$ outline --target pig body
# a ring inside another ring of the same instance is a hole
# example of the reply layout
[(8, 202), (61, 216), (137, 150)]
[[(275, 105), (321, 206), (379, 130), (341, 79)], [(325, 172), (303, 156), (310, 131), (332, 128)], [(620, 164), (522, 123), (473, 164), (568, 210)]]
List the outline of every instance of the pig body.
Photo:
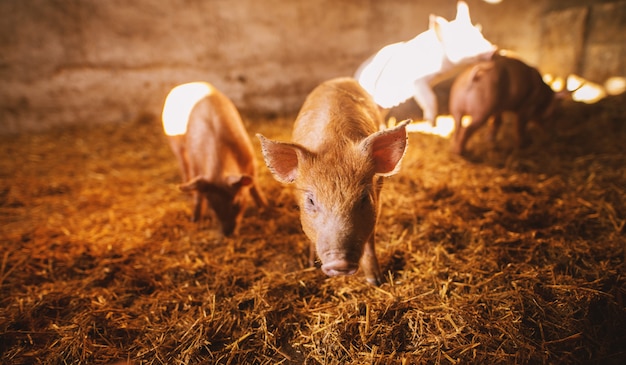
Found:
[(179, 85), (170, 92), (166, 100), (163, 112), (163, 126), (180, 167), (183, 179), (181, 190), (193, 192), (194, 199), (193, 221), (198, 221), (202, 214), (203, 202), (207, 202), (220, 222), (223, 233), (230, 236), (235, 230), (245, 207), (246, 194), (250, 194), (258, 206), (266, 206), (266, 200), (256, 182), (256, 163), (252, 145), (236, 107), (226, 96), (208, 83), (200, 82)]
[(379, 194), (382, 187), (382, 177), (396, 173), (405, 152), (407, 140), (406, 122), (392, 129), (377, 131), (381, 121), (379, 110), (369, 95), (351, 78), (338, 78), (322, 83), (308, 96), (299, 113), (294, 124), (292, 142), (276, 142), (259, 135), (266, 164), (279, 182), (295, 184), (296, 199), (300, 209), (303, 230), (311, 242), (311, 264), (316, 251), (322, 263), (322, 270), (329, 276), (354, 274), (360, 265), (369, 283), (379, 284), (382, 280), (374, 246), (375, 227), (379, 210)]
[[(490, 117), (494, 116), (493, 127), (490, 137), (493, 141), (502, 122), (502, 113), (508, 111), (517, 115), (517, 127), (518, 147), (527, 144), (526, 129), (528, 121), (540, 122), (551, 113), (554, 106), (555, 94), (551, 88), (545, 83), (537, 70), (517, 59), (496, 54), (491, 61), (480, 63), (469, 68), (458, 77), (453, 84), (450, 94), (450, 111), (455, 121), (455, 130), (452, 143), (452, 152), (459, 154), (464, 154), (466, 143), (473, 133), (486, 123)], [(473, 119), (465, 128), (462, 124), (462, 117), (468, 115)]]
[(383, 48), (359, 67), (355, 75), (365, 90), (373, 96), (375, 102), (383, 109), (389, 109), (413, 97), (423, 111), (424, 119), (430, 121), (434, 124), (438, 111), (436, 96), (431, 86), (453, 74), (459, 66), (491, 58), (496, 48), (483, 37), (479, 29), (472, 25), (467, 4), (461, 0), (457, 5), (457, 14), (455, 20), (449, 22), (444, 18), (431, 15), (429, 29), (406, 42), (394, 43)]

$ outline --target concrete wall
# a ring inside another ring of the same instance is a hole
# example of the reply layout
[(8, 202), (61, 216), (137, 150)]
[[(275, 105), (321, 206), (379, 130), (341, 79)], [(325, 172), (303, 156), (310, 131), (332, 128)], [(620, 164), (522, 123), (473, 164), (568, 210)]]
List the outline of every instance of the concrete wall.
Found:
[[(146, 113), (158, 115), (164, 98), (171, 87), (182, 82), (201, 80), (212, 82), (233, 100), (244, 113), (291, 113), (297, 111), (307, 93), (319, 82), (332, 77), (351, 74), (363, 60), (386, 44), (411, 38), (427, 28), (429, 12), (454, 19), (456, 1), (380, 0), (132, 0), (0, 0), (0, 133), (39, 130), (58, 125), (128, 121)], [(614, 73), (626, 74), (624, 62), (625, 1), (573, 1), (542, 0), (526, 2), (506, 0), (495, 6), (479, 0), (468, 0), (472, 19), (482, 25), (485, 36), (499, 46), (514, 50), (530, 63), (564, 71), (572, 70), (584, 76), (602, 78)], [(557, 63), (559, 37), (569, 34), (567, 26), (575, 24), (575, 44)], [(550, 32), (548, 47), (542, 46), (546, 29)]]

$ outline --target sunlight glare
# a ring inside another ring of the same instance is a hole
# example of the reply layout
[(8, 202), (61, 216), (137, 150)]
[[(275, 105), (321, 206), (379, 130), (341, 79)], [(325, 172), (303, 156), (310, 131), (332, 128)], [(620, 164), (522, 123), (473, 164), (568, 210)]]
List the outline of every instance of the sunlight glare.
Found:
[(597, 102), (606, 96), (606, 93), (603, 87), (595, 83), (589, 81), (585, 81), (583, 85), (572, 93), (572, 98), (574, 101), (578, 101), (590, 104)]
[(163, 110), (162, 116), (163, 128), (167, 136), (182, 135), (186, 133), (189, 116), (193, 108), (198, 101), (210, 94), (212, 89), (211, 85), (205, 82), (193, 82), (177, 86), (171, 90), (166, 99)]
[(437, 123), (435, 127), (428, 121), (412, 122), (407, 127), (407, 132), (419, 132), (421, 133), (437, 135), (441, 137), (449, 137), (452, 133), (454, 129), (454, 120), (451, 116), (447, 115), (441, 115), (436, 118)]
[(605, 81), (604, 86), (608, 95), (618, 95), (626, 91), (626, 77), (619, 77), (615, 76), (611, 77)]

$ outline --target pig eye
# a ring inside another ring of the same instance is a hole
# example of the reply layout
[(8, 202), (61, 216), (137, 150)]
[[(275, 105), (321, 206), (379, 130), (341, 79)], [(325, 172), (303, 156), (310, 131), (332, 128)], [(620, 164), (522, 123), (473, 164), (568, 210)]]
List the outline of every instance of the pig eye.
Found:
[(362, 192), (359, 203), (362, 206), (364, 206), (370, 203), (370, 195), (368, 190)]
[(313, 194), (309, 192), (305, 194), (305, 207), (310, 210), (315, 210), (316, 208), (315, 200)]

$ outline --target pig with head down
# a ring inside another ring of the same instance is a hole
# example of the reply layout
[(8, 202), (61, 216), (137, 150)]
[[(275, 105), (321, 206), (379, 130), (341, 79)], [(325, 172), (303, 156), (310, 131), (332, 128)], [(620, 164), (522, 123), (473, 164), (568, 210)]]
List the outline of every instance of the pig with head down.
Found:
[(382, 280), (374, 245), (375, 227), (380, 207), (379, 195), (382, 187), (382, 177), (392, 175), (398, 170), (407, 145), (406, 123), (402, 123), (394, 128), (380, 131), (381, 115), (376, 105), (366, 91), (352, 78), (336, 78), (323, 83), (313, 90), (304, 103), (295, 121), (291, 142), (272, 141), (259, 134), (265, 161), (272, 174), (281, 183), (295, 183), (296, 200), (299, 206), (303, 230), (311, 242), (311, 265), (316, 251), (322, 263), (321, 270), (330, 276), (355, 274), (360, 265), (368, 282), (378, 285)]
[(213, 210), (221, 225), (222, 232), (228, 236), (235, 231), (243, 213), (248, 194), (258, 206), (267, 206), (266, 200), (257, 184), (256, 171), (256, 162), (251, 141), (238, 112), (232, 101), (208, 82), (195, 82), (180, 85), (172, 89), (166, 99), (162, 116), (163, 126), (171, 147), (178, 161), (183, 179), (180, 189), (194, 194), (193, 222), (201, 218), (204, 201)]
[[(493, 122), (490, 137), (493, 142), (502, 123), (502, 113), (511, 111), (516, 117), (517, 146), (522, 147), (529, 143), (526, 133), (527, 124), (531, 121), (540, 123), (551, 116), (558, 100), (568, 95), (567, 91), (557, 94), (545, 83), (537, 70), (518, 59), (499, 54), (494, 55), (492, 60), (480, 63), (470, 67), (456, 78), (451, 88), (449, 104), (451, 114), (455, 121), (455, 130), (452, 140), (452, 151), (457, 154), (464, 154), (468, 139), (493, 116)], [(471, 121), (467, 126), (463, 126), (462, 120), (465, 115), (471, 117)]]
[(458, 1), (456, 18), (450, 22), (440, 16), (430, 15), (429, 29), (419, 34), (411, 40), (387, 45), (363, 63), (356, 71), (355, 77), (364, 89), (373, 96), (374, 100), (384, 111), (396, 106), (412, 97), (423, 111), (424, 119), (434, 124), (438, 113), (438, 107), (436, 95), (432, 89), (433, 85), (454, 75), (461, 66), (490, 58), (497, 48), (484, 38), (479, 28), (471, 23), (468, 6), (464, 1)]

